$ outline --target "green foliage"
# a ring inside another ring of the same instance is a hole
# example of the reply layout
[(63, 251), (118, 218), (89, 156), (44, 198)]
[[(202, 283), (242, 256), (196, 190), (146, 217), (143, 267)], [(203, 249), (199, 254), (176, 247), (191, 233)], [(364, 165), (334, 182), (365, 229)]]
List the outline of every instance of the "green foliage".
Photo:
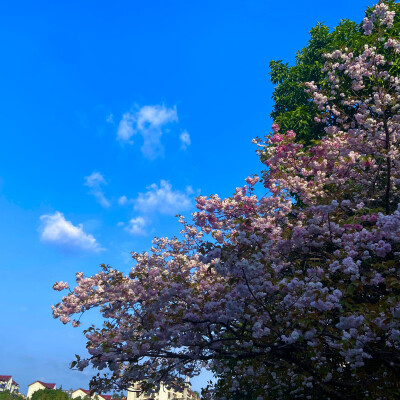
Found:
[(92, 399), (88, 396), (83, 396), (85, 397), (78, 396), (77, 398), (76, 396), (74, 400), (89, 400)]
[(323, 54), (338, 48), (347, 47), (360, 47), (364, 39), (358, 24), (344, 19), (331, 33), (326, 25), (319, 23), (311, 29), (308, 45), (297, 53), (295, 66), (290, 66), (282, 61), (270, 61), (270, 74), (271, 80), (275, 87), (273, 94), (274, 106), (271, 116), (275, 122), (279, 124), (282, 131), (292, 130), (296, 132), (298, 140), (308, 143), (323, 136), (323, 129), (325, 125), (314, 121), (314, 117), (318, 115), (318, 110), (311, 100), (309, 94), (305, 93), (304, 82), (314, 81), (320, 87), (325, 78), (322, 70), (325, 60)]
[[(362, 27), (362, 23), (358, 23), (348, 20), (343, 20), (331, 32), (326, 25), (319, 23), (310, 30), (310, 39), (307, 45), (296, 54), (295, 65), (291, 66), (281, 60), (270, 62), (270, 79), (275, 86), (272, 98), (274, 102), (273, 110), (270, 114), (274, 121), (281, 127), (281, 131), (293, 130), (297, 136), (297, 140), (307, 145), (313, 141), (322, 137), (324, 133), (323, 129), (327, 125), (315, 121), (314, 118), (318, 116), (318, 110), (311, 100), (311, 96), (304, 91), (304, 83), (314, 81), (318, 88), (323, 86), (327, 76), (322, 71), (325, 61), (323, 54), (339, 49), (349, 48), (356, 55), (362, 51), (365, 45), (373, 43), (375, 35), (365, 36)], [(393, 0), (387, 0), (386, 2), (392, 10), (397, 11), (393, 28), (389, 30), (390, 37), (400, 38), (400, 4)], [(389, 73), (400, 74), (400, 60), (396, 59)], [(367, 8), (366, 15), (370, 15), (371, 9)]]
[(67, 394), (66, 393), (59, 389), (51, 390), (53, 389), (49, 389), (45, 389), (39, 390), (35, 392), (32, 396), (31, 400), (69, 400), (69, 398)]
[(5, 392), (0, 392), (0, 400), (24, 400), (24, 399), (21, 395), (14, 393), (12, 393), (8, 391), (3, 391)]

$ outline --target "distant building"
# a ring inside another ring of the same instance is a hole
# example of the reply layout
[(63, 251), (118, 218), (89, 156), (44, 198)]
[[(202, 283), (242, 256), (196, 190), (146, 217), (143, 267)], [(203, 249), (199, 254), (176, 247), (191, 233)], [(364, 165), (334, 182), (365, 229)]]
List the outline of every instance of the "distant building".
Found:
[(69, 390), (64, 390), (63, 388), (63, 392), (66, 393), (69, 398), (71, 398), (72, 394), (74, 391), (71, 387)]
[(11, 393), (18, 393), (19, 395), (19, 384), (12, 379), (12, 376), (4, 375), (0, 375), (0, 392), (7, 391), (9, 391)]
[(87, 397), (91, 398), (90, 391), (85, 389), (79, 388), (71, 393), (70, 397), (72, 398), (70, 399), (74, 399), (78, 397), (84, 398)]
[(107, 395), (97, 394), (93, 397), (96, 399), (97, 398), (99, 400), (112, 400), (112, 395)]
[(93, 400), (112, 400), (112, 395), (95, 394), (91, 395), (90, 390), (86, 389), (79, 388), (71, 393), (70, 397), (71, 399), (75, 399), (79, 397), (83, 398), (87, 397)]
[(56, 389), (56, 384), (54, 383), (47, 383), (39, 381), (36, 381), (34, 382), (28, 386), (28, 390), (27, 397), (29, 399), (32, 397), (33, 393), (39, 390), (48, 389), (52, 389), (52, 390)]
[(167, 389), (165, 385), (161, 383), (160, 388), (158, 392), (152, 394), (144, 392), (141, 392), (141, 388), (139, 383), (135, 383), (128, 391), (128, 395), (127, 400), (200, 400), (199, 395), (191, 390), (190, 384), (186, 381), (183, 392), (179, 392), (173, 389)]

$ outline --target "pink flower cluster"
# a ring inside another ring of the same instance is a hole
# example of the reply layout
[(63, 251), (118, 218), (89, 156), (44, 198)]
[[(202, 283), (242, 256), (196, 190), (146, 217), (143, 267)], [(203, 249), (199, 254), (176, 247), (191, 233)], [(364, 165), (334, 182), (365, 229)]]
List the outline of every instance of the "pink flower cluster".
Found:
[(395, 13), (394, 11), (389, 11), (388, 5), (384, 2), (379, 2), (374, 8), (370, 18), (365, 17), (363, 23), (363, 28), (366, 35), (371, 35), (373, 31), (374, 25), (377, 21), (378, 25), (385, 26), (390, 29), (393, 25)]
[(61, 282), (57, 282), (53, 285), (53, 289), (57, 291), (61, 291), (69, 288), (69, 287), (68, 283), (60, 281)]

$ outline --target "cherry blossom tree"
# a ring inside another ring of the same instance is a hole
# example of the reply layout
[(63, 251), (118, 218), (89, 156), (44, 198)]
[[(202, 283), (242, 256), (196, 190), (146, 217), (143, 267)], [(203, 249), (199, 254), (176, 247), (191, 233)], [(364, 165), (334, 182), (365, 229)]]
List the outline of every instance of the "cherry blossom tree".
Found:
[[(77, 359), (72, 365), (81, 370), (90, 366), (107, 373), (93, 377), (90, 389), (101, 392), (112, 388), (126, 388), (134, 381), (143, 381), (145, 390), (155, 388), (161, 381), (172, 386), (181, 384), (181, 376), (196, 377), (204, 367), (214, 371), (219, 380), (204, 393), (207, 398), (224, 399), (397, 399), (400, 395), (400, 174), (400, 82), (395, 67), (399, 61), (400, 41), (389, 34), (395, 15), (390, 2), (380, 1), (363, 22), (364, 34), (371, 38), (360, 54), (354, 55), (349, 48), (324, 54), (326, 82), (320, 87), (309, 81), (307, 88), (318, 110), (317, 121), (325, 125), (325, 135), (307, 148), (297, 141), (294, 131), (281, 132), (277, 123), (265, 139), (256, 138), (257, 152), (265, 168), (261, 176), (253, 175), (231, 197), (222, 199), (217, 195), (196, 198), (198, 212), (193, 214), (193, 224), (181, 219), (181, 238), (156, 238), (150, 253), (132, 253), (136, 263), (128, 276), (108, 266), (89, 278), (77, 272), (75, 288), (59, 281), (53, 289), (70, 291), (53, 309), (53, 316), (79, 327), (82, 314), (93, 308), (99, 309), (104, 319), (103, 327), (90, 326), (85, 331), (89, 356)], [(255, 186), (265, 185), (266, 195), (260, 198), (255, 195)]]

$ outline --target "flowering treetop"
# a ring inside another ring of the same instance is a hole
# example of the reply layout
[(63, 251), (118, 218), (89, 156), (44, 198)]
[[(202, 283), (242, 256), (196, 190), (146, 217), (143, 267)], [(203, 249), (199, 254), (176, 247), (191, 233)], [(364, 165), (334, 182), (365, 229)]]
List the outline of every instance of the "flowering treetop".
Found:
[[(229, 198), (198, 196), (192, 225), (181, 218), (183, 239), (155, 239), (151, 253), (132, 253), (136, 263), (128, 276), (109, 267), (90, 277), (76, 274), (76, 285), (53, 309), (54, 317), (79, 327), (80, 321), (71, 317), (97, 307), (104, 317), (103, 327), (90, 326), (85, 331), (89, 356), (73, 363), (81, 371), (89, 365), (110, 371), (106, 377), (96, 376), (91, 380), (91, 389), (127, 388), (134, 381), (146, 381), (145, 389), (155, 387), (162, 381), (168, 385), (179, 385), (182, 374), (193, 378), (204, 367), (213, 370), (219, 379), (214, 388), (209, 388), (207, 396), (219, 399), (248, 398), (258, 399), (313, 398), (331, 399), (398, 398), (400, 386), (400, 212), (399, 207), (400, 161), (400, 80), (392, 71), (400, 50), (400, 42), (389, 34), (396, 16), (383, 0), (374, 7), (370, 16), (364, 20), (364, 30), (375, 42), (356, 57), (350, 50), (338, 50), (325, 55), (326, 84), (321, 88), (309, 81), (307, 88), (320, 112), (318, 119), (326, 125), (324, 138), (307, 147), (296, 142), (294, 131), (283, 132), (274, 124), (273, 133), (264, 139), (255, 139), (261, 161), (267, 167), (261, 177), (252, 176)], [(269, 192), (260, 199), (253, 192), (261, 181)], [(56, 290), (70, 289), (67, 283), (60, 282), (53, 285)]]

